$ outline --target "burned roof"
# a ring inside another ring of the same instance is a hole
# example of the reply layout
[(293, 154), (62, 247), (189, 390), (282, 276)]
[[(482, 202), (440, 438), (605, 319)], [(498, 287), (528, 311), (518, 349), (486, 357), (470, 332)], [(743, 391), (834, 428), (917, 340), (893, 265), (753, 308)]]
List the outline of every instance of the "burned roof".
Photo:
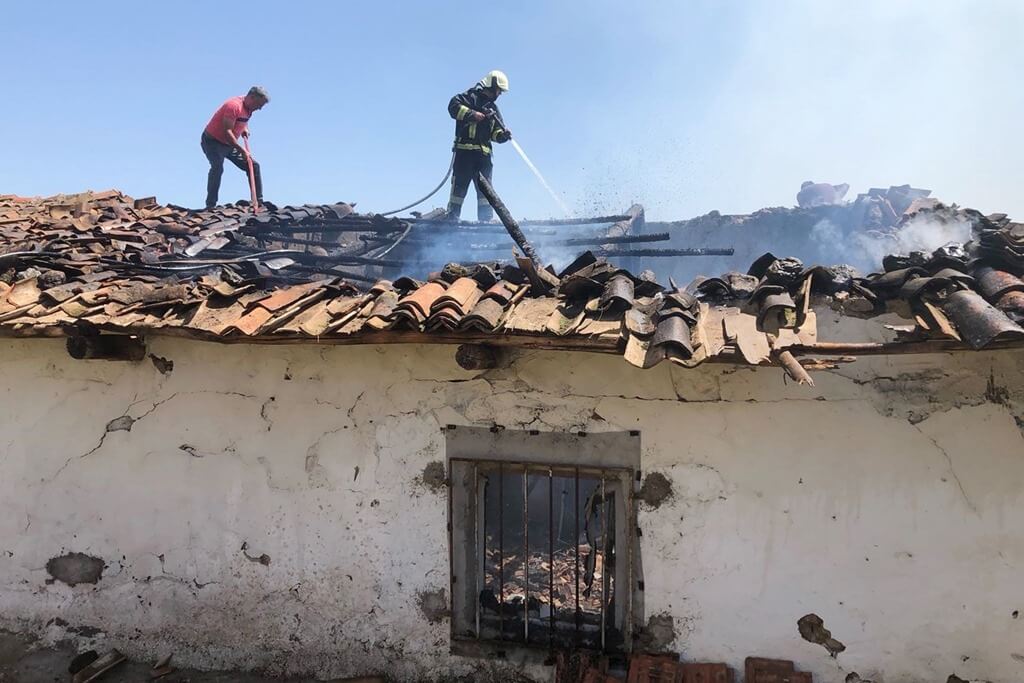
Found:
[[(0, 335), (25, 337), (91, 334), (175, 335), (222, 342), (283, 343), (484, 343), (619, 353), (635, 366), (650, 367), (665, 359), (687, 367), (711, 360), (755, 364), (778, 363), (797, 377), (803, 372), (793, 355), (887, 351), (893, 345), (834, 343), (819, 339), (814, 306), (825, 303), (850, 315), (869, 316), (895, 311), (908, 321), (891, 327), (896, 343), (919, 349), (1000, 347), (1024, 342), (1024, 227), (1002, 215), (990, 216), (933, 202), (915, 206), (914, 211), (944, 212), (971, 223), (974, 238), (969, 244), (884, 259), (884, 270), (863, 277), (846, 267), (807, 266), (796, 259), (764, 254), (746, 271), (696, 279), (685, 286), (657, 282), (650, 271), (635, 274), (588, 250), (559, 272), (523, 258), (506, 263), (448, 264), (420, 278), (380, 275), (403, 264), (386, 257), (410, 233), (410, 221), (357, 213), (349, 203), (276, 207), (254, 214), (244, 202), (199, 212), (158, 204), (154, 198), (133, 199), (113, 190), (43, 198), (0, 196)], [(607, 239), (629, 230), (627, 220)]]

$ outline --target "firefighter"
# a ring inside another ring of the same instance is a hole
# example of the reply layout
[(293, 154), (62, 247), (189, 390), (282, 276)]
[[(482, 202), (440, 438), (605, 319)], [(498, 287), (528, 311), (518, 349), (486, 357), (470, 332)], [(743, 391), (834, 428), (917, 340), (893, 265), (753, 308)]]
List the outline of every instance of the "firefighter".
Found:
[[(447, 213), (449, 219), (458, 220), (471, 180), (475, 186), (477, 176), (481, 173), (490, 181), (493, 171), (491, 142), (505, 143), (512, 138), (511, 132), (505, 127), (496, 104), (497, 98), (509, 89), (508, 77), (501, 71), (496, 70), (490, 72), (473, 87), (451, 99), (448, 106), (449, 115), (456, 120), (452, 184)], [(493, 209), (477, 187), (477, 213), (479, 221), (492, 221)]]

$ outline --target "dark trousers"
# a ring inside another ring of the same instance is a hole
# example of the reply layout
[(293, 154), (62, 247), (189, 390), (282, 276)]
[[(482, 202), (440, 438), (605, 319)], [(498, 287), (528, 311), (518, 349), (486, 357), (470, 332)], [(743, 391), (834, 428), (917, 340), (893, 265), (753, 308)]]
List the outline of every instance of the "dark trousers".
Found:
[[(462, 206), (468, 192), (470, 181), (476, 186), (476, 178), (481, 173), (490, 181), (493, 173), (493, 166), (491, 155), (475, 150), (465, 150), (457, 149), (455, 155), (452, 178), (451, 192), (448, 207), (448, 217), (452, 219), (458, 219), (461, 214)], [(479, 221), (489, 221), (493, 219), (493, 209), (477, 187), (477, 215)]]
[[(243, 153), (238, 147), (220, 142), (204, 131), (201, 138), (201, 147), (210, 164), (207, 186), (206, 208), (211, 208), (217, 205), (218, 197), (225, 158), (248, 175), (248, 164)], [(255, 188), (257, 201), (263, 203), (263, 195), (261, 174), (259, 164), (253, 160), (253, 172), (255, 179)]]

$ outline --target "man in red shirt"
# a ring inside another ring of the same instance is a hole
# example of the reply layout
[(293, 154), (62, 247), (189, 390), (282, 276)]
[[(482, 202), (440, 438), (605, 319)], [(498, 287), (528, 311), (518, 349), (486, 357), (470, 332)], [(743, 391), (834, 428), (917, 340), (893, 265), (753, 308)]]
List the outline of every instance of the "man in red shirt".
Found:
[[(201, 147), (210, 164), (205, 205), (207, 209), (216, 207), (225, 158), (248, 174), (248, 165), (247, 154), (239, 138), (249, 137), (248, 122), (251, 114), (260, 109), (269, 102), (269, 96), (262, 86), (253, 86), (244, 97), (240, 96), (230, 98), (218, 108), (204, 130), (201, 139)], [(257, 202), (263, 203), (261, 174), (259, 164), (252, 159), (253, 172)]]

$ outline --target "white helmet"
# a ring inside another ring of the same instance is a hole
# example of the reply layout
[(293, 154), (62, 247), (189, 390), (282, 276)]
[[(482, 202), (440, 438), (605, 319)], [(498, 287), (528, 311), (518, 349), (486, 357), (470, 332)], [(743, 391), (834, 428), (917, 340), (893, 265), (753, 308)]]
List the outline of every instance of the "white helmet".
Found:
[(503, 92), (508, 92), (509, 88), (509, 80), (507, 76), (503, 71), (497, 70), (492, 70), (483, 78), (479, 81), (479, 85), (485, 88), (496, 87)]

